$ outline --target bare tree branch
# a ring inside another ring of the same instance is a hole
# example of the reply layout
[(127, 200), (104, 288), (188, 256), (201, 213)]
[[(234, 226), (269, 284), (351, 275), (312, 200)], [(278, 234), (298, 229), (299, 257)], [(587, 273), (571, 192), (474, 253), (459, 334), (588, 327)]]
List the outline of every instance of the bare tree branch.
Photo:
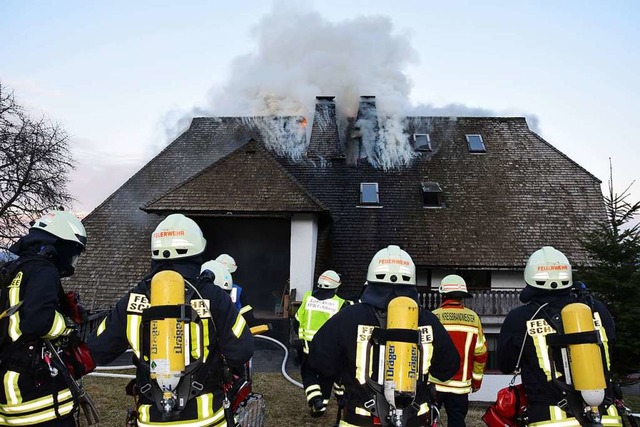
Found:
[(73, 199), (67, 189), (68, 175), (75, 165), (69, 149), (69, 139), (64, 129), (59, 125), (44, 118), (33, 119), (15, 100), (13, 92), (8, 91), (0, 81), (0, 248), (6, 248), (26, 231), (29, 222), (51, 208), (70, 205)]

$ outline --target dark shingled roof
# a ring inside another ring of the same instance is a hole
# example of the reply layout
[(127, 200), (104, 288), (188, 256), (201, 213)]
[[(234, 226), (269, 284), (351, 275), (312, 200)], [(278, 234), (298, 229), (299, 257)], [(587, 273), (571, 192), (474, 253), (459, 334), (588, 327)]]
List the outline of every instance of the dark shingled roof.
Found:
[[(317, 107), (306, 158), (295, 160), (266, 150), (259, 142), (266, 142), (260, 126), (273, 118), (195, 118), (190, 128), (144, 167), (84, 220), (90, 239), (71, 284), (82, 292), (86, 300), (109, 305), (147, 273), (149, 263), (149, 236), (162, 217), (141, 212), (140, 207), (164, 213), (171, 210), (213, 213), (226, 210), (259, 212), (327, 212), (319, 221), (316, 273), (329, 267), (341, 273), (345, 290), (355, 292), (365, 280), (368, 262), (377, 250), (389, 244), (397, 244), (409, 252), (418, 266), (429, 268), (510, 269), (523, 268), (529, 255), (541, 246), (551, 245), (564, 252), (575, 266), (589, 265), (589, 259), (578, 239), (605, 216), (599, 180), (530, 130), (523, 118), (447, 118), (411, 117), (406, 124), (409, 133), (430, 133), (433, 152), (420, 153), (409, 167), (386, 171), (375, 169), (362, 160), (358, 166), (348, 165), (337, 149), (339, 145), (334, 105), (321, 99)], [(442, 189), (446, 208), (422, 208), (422, 182), (436, 182)], [(358, 207), (360, 182), (379, 182), (380, 207)], [(470, 154), (464, 134), (481, 134), (486, 146), (486, 154)], [(258, 141), (234, 151), (251, 139)]]
[(148, 212), (159, 211), (167, 212), (176, 211), (187, 213), (205, 212), (211, 214), (232, 212), (255, 213), (286, 212), (321, 212), (326, 210), (318, 200), (303, 187), (276, 161), (271, 153), (260, 143), (252, 139), (249, 143), (239, 148), (227, 156), (219, 160), (179, 186), (147, 205), (144, 210)]

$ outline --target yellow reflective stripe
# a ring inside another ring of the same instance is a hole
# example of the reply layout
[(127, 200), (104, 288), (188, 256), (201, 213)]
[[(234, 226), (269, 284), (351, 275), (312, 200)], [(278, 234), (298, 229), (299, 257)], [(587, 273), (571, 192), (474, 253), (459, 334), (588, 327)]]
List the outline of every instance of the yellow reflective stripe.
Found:
[[(194, 427), (206, 427), (214, 425), (224, 420), (224, 408), (221, 408), (210, 417), (206, 418), (199, 416), (197, 420), (185, 420), (169, 422), (157, 421), (159, 422), (153, 422), (149, 421), (149, 405), (141, 405), (139, 408), (139, 412), (138, 427), (157, 426)], [(147, 412), (146, 413), (143, 419), (143, 412)]]
[(201, 395), (196, 398), (198, 410), (198, 418), (210, 418), (213, 414), (213, 407), (212, 409), (213, 401), (213, 397), (212, 393), (206, 393)]
[(427, 375), (429, 371), (430, 365), (431, 360), (433, 352), (433, 346), (431, 343), (421, 344), (422, 348), (422, 355), (423, 371), (423, 375)]
[(448, 331), (463, 332), (474, 334), (478, 334), (479, 329), (477, 328), (479, 327), (471, 326), (456, 325), (452, 325), (446, 324), (448, 325), (444, 325), (446, 330)]
[(193, 358), (199, 358), (201, 350), (200, 335), (199, 331), (200, 327), (199, 323), (195, 322), (191, 322), (190, 326), (191, 340), (190, 351)]
[(483, 378), (483, 374), (479, 374), (475, 372), (473, 372), (472, 375), (472, 379), (477, 381), (481, 381)]
[(367, 358), (366, 347), (367, 349), (367, 342), (363, 341), (361, 342), (357, 342), (356, 351), (356, 372), (355, 374), (356, 378), (360, 384), (366, 384), (366, 375), (365, 370)]
[(235, 323), (232, 328), (232, 331), (234, 335), (238, 338), (240, 337), (243, 331), (246, 324), (246, 322), (244, 318), (239, 314), (238, 315), (235, 322)]
[(150, 419), (149, 411), (151, 405), (146, 404), (142, 404), (138, 406), (138, 422), (148, 422)]
[(97, 329), (96, 334), (98, 337), (106, 328), (107, 318), (105, 318), (99, 325)]
[(437, 392), (445, 392), (457, 394), (467, 394), (471, 392), (471, 386), (459, 387), (454, 386), (450, 386), (450, 384), (446, 383), (448, 384), (435, 384)]
[(465, 345), (464, 350), (464, 356), (462, 378), (467, 379), (469, 374), (468, 370), (469, 366), (468, 360), (469, 354), (470, 349), (473, 337), (474, 337), (474, 333), (469, 333), (469, 331), (466, 335)]
[(57, 311), (55, 311), (53, 322), (51, 327), (49, 331), (42, 337), (47, 339), (51, 338), (55, 338), (61, 335), (65, 331), (66, 327), (65, 320), (62, 314)]
[(129, 343), (136, 357), (140, 358), (141, 353), (140, 350), (140, 336), (139, 338), (141, 319), (141, 315), (137, 314), (127, 313), (127, 328), (126, 332)]
[(242, 307), (241, 308), (239, 311), (240, 314), (244, 314), (253, 309), (251, 305), (247, 305)]
[[(0, 412), (7, 414), (12, 414), (30, 412), (42, 409), (53, 405), (54, 403), (52, 394), (47, 396), (32, 400), (25, 403), (21, 403), (4, 405), (0, 405)], [(64, 403), (73, 397), (69, 389), (64, 389), (57, 393), (57, 399), (58, 403)]]
[(371, 413), (365, 409), (360, 407), (356, 407), (354, 412), (355, 412), (356, 415), (367, 416), (371, 416)]
[(606, 416), (602, 416), (602, 418), (601, 422), (603, 425), (612, 426), (617, 426), (622, 427), (623, 425), (621, 418), (619, 416), (605, 415)]
[(357, 425), (351, 424), (343, 420), (340, 420), (339, 426), (350, 427), (358, 427)]
[(430, 411), (429, 403), (424, 403), (419, 406), (419, 409), (417, 414), (418, 416), (422, 415)]
[(203, 324), (202, 322), (203, 334), (203, 345), (202, 343), (201, 347), (203, 350), (203, 362), (207, 360), (209, 353), (209, 346), (208, 344), (210, 343), (209, 336), (209, 322), (213, 320), (210, 320), (204, 319)]
[[(9, 290), (9, 306), (12, 307), (19, 303), (20, 291), (20, 287), (23, 275), (23, 273), (19, 272), (12, 281), (8, 288)], [(12, 340), (15, 341), (22, 335), (20, 327), (20, 318), (19, 311), (18, 311), (9, 317), (9, 334)]]
[(594, 325), (599, 334), (604, 347), (606, 360), (607, 368), (610, 369), (610, 359), (608, 343), (608, 339), (605, 328), (603, 327), (602, 322), (600, 316), (598, 312), (593, 312), (594, 321)]
[(532, 337), (536, 351), (540, 366), (546, 374), (547, 381), (551, 381), (551, 365), (547, 348), (545, 335), (541, 334), (537, 334)]
[[(0, 422), (4, 423), (4, 425), (15, 425), (22, 426), (30, 424), (40, 423), (56, 419), (57, 417), (55, 409), (52, 408), (39, 413), (21, 416), (14, 416), (8, 417), (0, 416)], [(62, 416), (68, 415), (74, 409), (74, 401), (63, 404), (58, 405), (58, 413)]]
[(7, 371), (4, 376), (4, 385), (6, 400), (9, 405), (15, 405), (21, 403), (22, 399), (19, 387), (18, 385), (19, 373), (12, 371)]
[(470, 379), (465, 381), (454, 380), (444, 381), (446, 382), (441, 382), (433, 378), (432, 381), (433, 382), (437, 384), (448, 385), (446, 386), (455, 387), (470, 387), (471, 385), (471, 381)]

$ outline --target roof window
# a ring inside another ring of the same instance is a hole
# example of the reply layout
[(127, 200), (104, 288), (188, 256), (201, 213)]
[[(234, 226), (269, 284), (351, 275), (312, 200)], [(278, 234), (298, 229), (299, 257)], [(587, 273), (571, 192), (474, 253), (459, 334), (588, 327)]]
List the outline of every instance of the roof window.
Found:
[(422, 182), (423, 207), (428, 208), (440, 208), (445, 207), (442, 190), (439, 184), (435, 182)]
[(375, 205), (379, 204), (378, 183), (360, 183), (360, 204), (367, 205)]
[(429, 134), (413, 134), (413, 146), (416, 151), (432, 151), (432, 148)]
[(486, 153), (486, 148), (483, 140), (481, 134), (467, 134), (466, 138), (469, 148), (470, 153)]

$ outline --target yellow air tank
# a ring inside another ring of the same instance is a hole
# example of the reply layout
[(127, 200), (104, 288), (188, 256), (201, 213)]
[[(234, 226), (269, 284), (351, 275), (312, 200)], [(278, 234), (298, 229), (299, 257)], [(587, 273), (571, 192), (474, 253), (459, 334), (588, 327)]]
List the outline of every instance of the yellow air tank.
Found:
[[(593, 342), (585, 344), (572, 344), (568, 345), (570, 371), (574, 388), (580, 392), (586, 404), (592, 407), (598, 407), (604, 399), (606, 384), (602, 356), (599, 346)], [(561, 310), (562, 322), (565, 334), (584, 332), (590, 332), (595, 330), (591, 309), (587, 305), (580, 303), (573, 303), (566, 306)]]
[[(184, 323), (175, 318), (167, 318), (160, 320), (151, 320), (150, 325), (150, 368), (151, 378), (155, 379), (163, 393), (163, 399), (166, 412), (170, 411), (175, 402), (174, 392), (185, 369), (185, 336)], [(150, 302), (151, 307), (180, 305), (185, 303), (184, 279), (179, 273), (172, 271), (161, 271), (153, 276), (151, 281)]]
[[(385, 358), (384, 391), (386, 400), (396, 408), (404, 408), (410, 405), (414, 399), (417, 385), (419, 353), (417, 343), (393, 341), (386, 342)], [(418, 305), (413, 299), (406, 297), (397, 297), (390, 301), (387, 311), (387, 329), (418, 330)]]

